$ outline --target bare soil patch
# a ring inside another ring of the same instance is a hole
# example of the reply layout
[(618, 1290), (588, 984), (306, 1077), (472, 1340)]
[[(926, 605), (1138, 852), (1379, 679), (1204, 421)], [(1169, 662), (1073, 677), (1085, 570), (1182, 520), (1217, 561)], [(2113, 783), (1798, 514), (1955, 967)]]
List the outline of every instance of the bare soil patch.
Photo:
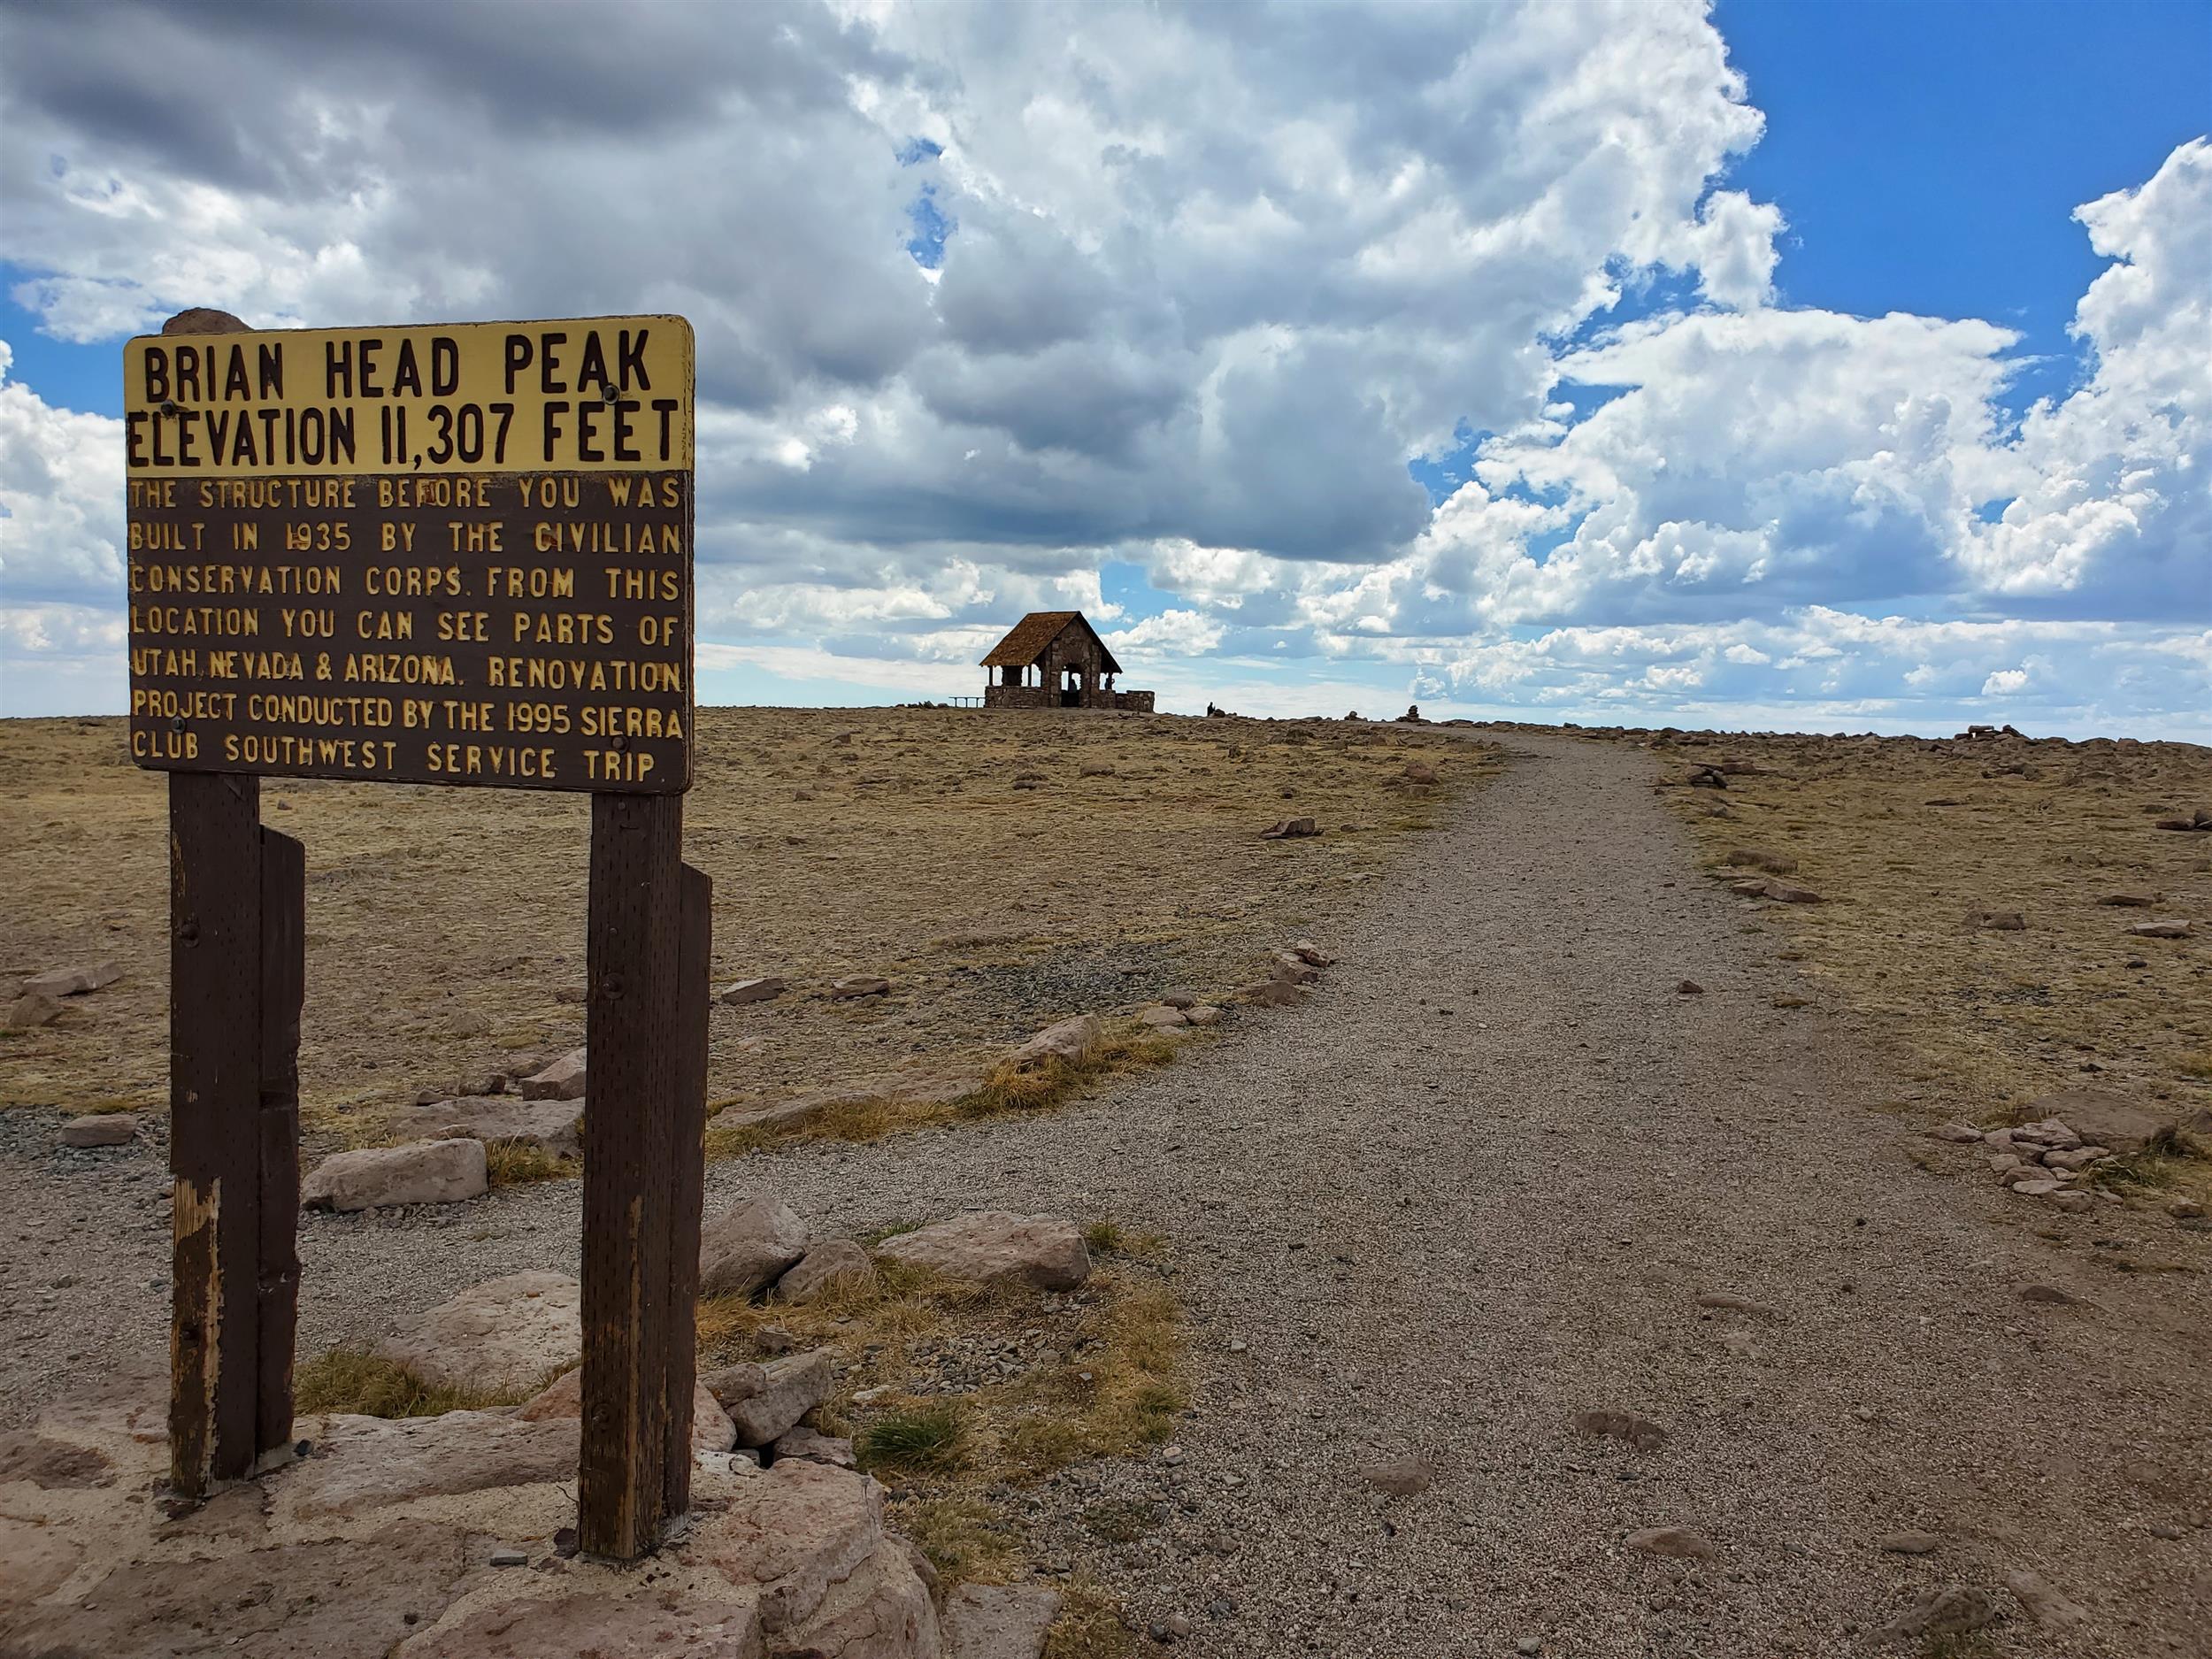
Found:
[[(1809, 980), (1881, 1023), (1918, 1060), (1924, 1110), (1995, 1125), (2056, 1090), (2092, 1088), (2160, 1104), (2185, 1120), (2212, 1103), (2212, 833), (2157, 827), (2212, 803), (2212, 751), (2187, 744), (1994, 738), (1944, 740), (1729, 735), (1701, 740), (1628, 733), (1620, 741), (1648, 741), (1678, 780), (1709, 764), (1744, 764), (1718, 788), (1683, 787), (1671, 792), (1717, 878), (1754, 874), (1741, 853), (1773, 855), (1791, 864), (1786, 879), (1820, 894), (1823, 902), (1758, 905), (1758, 922), (1785, 930)], [(2165, 1158), (2143, 1166), (2154, 1184), (2201, 1195), (2212, 1187), (2212, 1161)], [(2170, 918), (2191, 920), (2192, 936), (2169, 940), (2132, 934), (2135, 925)]]
[[(777, 1000), (713, 1010), (709, 1099), (718, 1105), (991, 1057), (1053, 1018), (1136, 1004), (1182, 985), (1216, 994), (1261, 974), (1268, 953), (1379, 872), (1455, 794), (1494, 769), (1486, 751), (1460, 733), (1397, 725), (905, 710), (709, 710), (700, 711), (698, 778), (687, 806), (687, 856), (714, 878), (717, 983), (775, 973), (792, 984)], [(582, 795), (265, 780), (264, 818), (308, 847), (309, 990), (302, 1059), (303, 1120), (329, 1141), (375, 1141), (423, 1089), (446, 1089), (581, 1042), (588, 805)], [(120, 720), (12, 720), (0, 728), (0, 832), (12, 849), (9, 903), (0, 921), (0, 979), (76, 961), (113, 958), (122, 979), (69, 1002), (57, 1024), (0, 1037), (0, 1105), (156, 1110), (165, 1105), (166, 877), (165, 780), (127, 764)], [(888, 995), (833, 1002), (830, 981), (856, 973), (887, 977)], [(1259, 832), (1291, 814), (1317, 818), (1319, 837), (1263, 842)], [(1402, 776), (1417, 757), (1436, 768), (1432, 785)]]

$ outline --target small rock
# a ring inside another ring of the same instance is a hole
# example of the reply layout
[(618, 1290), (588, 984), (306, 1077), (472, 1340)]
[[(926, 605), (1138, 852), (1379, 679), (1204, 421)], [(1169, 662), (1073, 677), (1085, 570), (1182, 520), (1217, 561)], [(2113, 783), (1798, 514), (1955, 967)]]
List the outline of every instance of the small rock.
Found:
[(787, 980), (781, 977), (769, 976), (741, 979), (726, 987), (719, 995), (719, 1000), (726, 1004), (741, 1005), (772, 1000), (782, 995), (788, 988)]
[(2127, 929), (2128, 934), (2137, 937), (2171, 940), (2193, 937), (2192, 922), (2180, 918), (2167, 918), (2132, 925)]
[(2197, 1201), (2187, 1198), (2176, 1198), (2169, 1201), (2166, 1206), (2166, 1213), (2173, 1219), (2185, 1221), (2201, 1219), (2205, 1214), (2204, 1206)]
[(1209, 1026), (1218, 1024), (1223, 1018), (1223, 1011), (1219, 1007), (1201, 1003), (1184, 1010), (1186, 1023), (1192, 1026)]
[(1388, 1495), (1403, 1497), (1417, 1495), (1429, 1489), (1433, 1479), (1433, 1469), (1425, 1458), (1409, 1457), (1365, 1465), (1360, 1471), (1362, 1479), (1372, 1488)]
[(1934, 1127), (1927, 1132), (1930, 1137), (1957, 1144), (1978, 1144), (1984, 1140), (1983, 1133), (1971, 1125), (1962, 1123), (1949, 1123)]
[(1641, 1554), (1682, 1559), (1711, 1559), (1718, 1556), (1718, 1549), (1701, 1534), (1686, 1527), (1667, 1525), (1640, 1529), (1629, 1534), (1625, 1541), (1628, 1548)]
[(1140, 1022), (1148, 1027), (1158, 1029), (1170, 1029), (1185, 1027), (1190, 1024), (1185, 1010), (1163, 1005), (1146, 1009), (1139, 1015)]
[(1085, 1059), (1103, 1038), (1103, 1024), (1095, 1014), (1087, 1014), (1062, 1020), (1042, 1030), (1010, 1053), (1009, 1062), (1018, 1067), (1038, 1064), (1052, 1057), (1075, 1064)]
[(2017, 911), (1999, 911), (1973, 908), (1967, 912), (1967, 924), (1970, 928), (1985, 931), (2024, 931), (2025, 926), (2024, 915)]
[(527, 1567), (529, 1559), (527, 1552), (519, 1548), (503, 1548), (491, 1550), (488, 1558), (488, 1565), (498, 1569)]
[(518, 1091), (525, 1100), (574, 1100), (582, 1098), (587, 1089), (587, 1050), (581, 1048), (572, 1050), (531, 1076), (521, 1079)]
[(82, 995), (104, 987), (121, 978), (120, 969), (111, 961), (103, 961), (92, 964), (73, 965), (48, 971), (24, 979), (18, 989), (22, 995), (58, 998)]
[(738, 1445), (748, 1447), (769, 1447), (796, 1425), (804, 1415), (828, 1397), (834, 1386), (833, 1355), (826, 1348), (782, 1357), (760, 1367), (761, 1388), (746, 1398), (726, 1397), (716, 1383), (741, 1368), (718, 1373), (705, 1383), (734, 1423)]
[(2087, 1610), (2063, 1595), (2046, 1580), (2032, 1571), (2018, 1570), (2007, 1573), (2006, 1586), (2039, 1625), (2047, 1630), (2062, 1631), (2078, 1628), (2090, 1621)]
[(1303, 961), (1317, 968), (1325, 968), (1333, 964), (1335, 958), (1323, 951), (1310, 941), (1296, 941), (1287, 948)]
[(135, 1137), (136, 1119), (128, 1114), (105, 1113), (77, 1117), (65, 1122), (60, 1128), (60, 1141), (64, 1146), (81, 1148), (108, 1147), (127, 1144)]
[(1298, 987), (1287, 980), (1270, 979), (1243, 988), (1236, 994), (1240, 1000), (1250, 1005), (1267, 1007), (1286, 1007), (1297, 1005), (1301, 1001)]
[(1316, 820), (1309, 816), (1279, 820), (1268, 829), (1261, 833), (1260, 839), (1275, 840), (1312, 837), (1320, 834)]
[(891, 990), (891, 982), (887, 979), (876, 976), (854, 976), (833, 980), (826, 994), (833, 1000), (848, 1000), (887, 995)]
[(1703, 987), (1692, 979), (1684, 979), (1678, 982), (1676, 987), (1678, 994), (1686, 995), (1703, 995)]
[(1922, 1556), (1936, 1553), (1945, 1542), (1942, 1536), (1924, 1532), (1908, 1532), (1887, 1535), (1879, 1540), (1878, 1547), (1882, 1552), (1912, 1556)]
[(2024, 1301), (2068, 1306), (2079, 1304), (2082, 1300), (2055, 1286), (2039, 1283), (2032, 1283), (2020, 1287), (2019, 1295)]
[(1525, 1659), (1532, 1659), (1541, 1653), (1541, 1640), (1534, 1637), (1524, 1637), (1516, 1642), (1516, 1653)]
[(769, 1448), (774, 1463), (793, 1459), (812, 1462), (846, 1470), (856, 1468), (856, 1455), (851, 1440), (827, 1436), (804, 1426), (794, 1426), (777, 1438)]
[(325, 1160), (301, 1184), (302, 1208), (354, 1211), (401, 1205), (456, 1202), (484, 1195), (489, 1190), (484, 1142), (473, 1140), (446, 1140), (387, 1148), (371, 1148), (338, 1153)]
[(1310, 984), (1318, 980), (1321, 971), (1294, 952), (1286, 950), (1274, 953), (1270, 978), (1296, 985)]

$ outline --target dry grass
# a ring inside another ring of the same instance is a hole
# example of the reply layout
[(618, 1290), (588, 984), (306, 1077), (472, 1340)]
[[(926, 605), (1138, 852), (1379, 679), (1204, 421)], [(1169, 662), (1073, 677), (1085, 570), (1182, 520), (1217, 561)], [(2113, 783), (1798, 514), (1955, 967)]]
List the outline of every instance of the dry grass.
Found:
[[(701, 710), (695, 787), (687, 799), (686, 856), (714, 879), (717, 981), (777, 972), (795, 987), (777, 1001), (712, 1011), (709, 1098), (772, 1099), (883, 1074), (898, 1063), (982, 1064), (1053, 1018), (1133, 1004), (1177, 986), (1222, 991), (1251, 977), (1270, 951), (1318, 921), (1435, 816), (1397, 778), (1416, 754), (1438, 768), (1442, 782), (1418, 794), (1441, 802), (1495, 769), (1489, 752), (1458, 733), (1391, 725), (887, 710)], [(537, 1052), (557, 1053), (580, 1041), (588, 803), (581, 795), (265, 780), (264, 819), (304, 841), (308, 864), (308, 994), (301, 1059), (303, 1118), (327, 1141), (373, 1137), (380, 1113)], [(115, 958), (124, 979), (70, 1006), (58, 1024), (0, 1042), (0, 1103), (85, 1110), (95, 1100), (160, 1110), (166, 1095), (165, 784), (127, 764), (119, 719), (0, 722), (0, 835), (12, 849), (9, 903), (0, 910), (0, 977), (87, 958)], [(889, 996), (836, 1002), (820, 994), (831, 978), (865, 972), (893, 980)], [(1257, 831), (1288, 815), (1315, 815), (1327, 833), (1314, 840), (1261, 842)]]
[[(2212, 752), (2188, 745), (1727, 736), (1704, 745), (1656, 745), (1673, 774), (1723, 758), (1751, 762), (1759, 770), (1729, 776), (1725, 790), (1679, 789), (1674, 796), (1718, 878), (1793, 863), (1791, 879), (1824, 895), (1824, 904), (1763, 906), (1754, 924), (1782, 930), (1805, 976), (1886, 1025), (1919, 1059), (1924, 1111), (2007, 1122), (2041, 1094), (2088, 1087), (2164, 1104), (2183, 1117), (2212, 1104), (2212, 963), (2204, 941), (2132, 938), (2128, 925), (2152, 918), (2188, 917), (2212, 933), (2212, 836), (2156, 830), (2154, 818), (2212, 802)], [(2212, 1163), (2168, 1160), (2166, 1184), (2200, 1194), (2212, 1187)], [(1970, 926), (1970, 910), (2020, 911), (2025, 929), (2001, 933)], [(2100, 902), (2124, 893), (2150, 900), (2139, 909)]]
[[(991, 1070), (974, 1091), (953, 1102), (921, 1102), (878, 1097), (833, 1102), (802, 1119), (773, 1125), (710, 1125), (705, 1136), (709, 1157), (725, 1158), (793, 1142), (821, 1141), (864, 1141), (944, 1124), (1043, 1110), (1080, 1097), (1108, 1079), (1171, 1062), (1179, 1044), (1139, 1027), (1117, 1027), (1078, 1063), (1055, 1057), (1019, 1069), (1003, 1062)], [(1185, 1044), (1207, 1040), (1202, 1033), (1179, 1040)]]
[[(1182, 1316), (1157, 1264), (1164, 1244), (1102, 1220), (1087, 1231), (1105, 1242), (1090, 1279), (1076, 1292), (1053, 1296), (1020, 1285), (978, 1286), (887, 1261), (875, 1285), (840, 1284), (817, 1301), (799, 1307), (718, 1297), (700, 1303), (698, 1326), (703, 1368), (767, 1356), (788, 1344), (833, 1348), (847, 1367), (839, 1393), (815, 1414), (825, 1431), (851, 1435), (863, 1464), (891, 1487), (896, 1525), (920, 1542), (946, 1581), (1018, 1579), (1025, 1567), (1018, 1535), (1002, 1506), (1006, 1487), (1034, 1481), (1076, 1461), (1125, 1455), (1166, 1438), (1184, 1405)], [(995, 1361), (1008, 1353), (1020, 1356), (1012, 1375), (1000, 1372)]]
[(517, 1403), (541, 1391), (543, 1381), (513, 1392), (480, 1391), (429, 1384), (407, 1366), (358, 1348), (337, 1348), (299, 1363), (295, 1369), (295, 1402), (300, 1414), (351, 1414), (391, 1418), (435, 1416), (456, 1410), (479, 1409)]
[(558, 1157), (534, 1142), (517, 1140), (499, 1140), (486, 1142), (487, 1166), (489, 1182), (493, 1187), (512, 1186), (547, 1180), (573, 1178), (580, 1173), (581, 1164), (580, 1159)]
[(1064, 1586), (1062, 1612), (1048, 1635), (1042, 1659), (1130, 1659), (1140, 1651), (1137, 1638), (1123, 1618), (1118, 1603), (1095, 1579), (1083, 1574)]

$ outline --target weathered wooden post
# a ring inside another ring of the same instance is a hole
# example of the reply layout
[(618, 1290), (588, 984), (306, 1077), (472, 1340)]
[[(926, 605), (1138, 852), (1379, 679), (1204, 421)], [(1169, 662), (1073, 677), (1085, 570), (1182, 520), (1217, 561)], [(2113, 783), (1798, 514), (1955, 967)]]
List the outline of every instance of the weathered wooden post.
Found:
[(651, 1549), (688, 1499), (711, 888), (681, 861), (682, 797), (691, 782), (694, 468), (693, 336), (679, 317), (257, 333), (222, 312), (190, 311), (125, 349), (132, 756), (171, 774), (173, 1168), (176, 1176), (171, 1429), (173, 1484), (196, 1498), (290, 1439), (297, 1286), (298, 1042), (304, 985), (304, 850), (258, 823), (261, 775), (562, 789), (592, 793), (580, 1535), (586, 1550), (628, 1559)]

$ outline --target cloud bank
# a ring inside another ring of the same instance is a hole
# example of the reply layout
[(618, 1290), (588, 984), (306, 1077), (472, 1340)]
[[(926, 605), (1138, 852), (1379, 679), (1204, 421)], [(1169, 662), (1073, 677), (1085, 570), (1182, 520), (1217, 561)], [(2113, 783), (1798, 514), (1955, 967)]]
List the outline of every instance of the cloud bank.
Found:
[[(699, 631), (726, 663), (907, 695), (973, 691), (981, 649), (1024, 608), (1080, 604), (1170, 705), (1329, 710), (1351, 694), (1556, 717), (1898, 727), (1992, 717), (2055, 728), (2203, 733), (2212, 698), (2212, 145), (2185, 142), (2141, 185), (2083, 205), (2076, 217), (2105, 267), (2078, 302), (2078, 383), (2013, 419), (2001, 399), (2020, 364), (2014, 334), (1975, 319), (1860, 318), (1778, 303), (1779, 211), (1727, 186), (1763, 125), (1702, 5), (1681, 0), (1484, 7), (657, 6), (626, 12), (618, 35), (585, 4), (236, 8), (172, 2), (9, 12), (0, 187), (17, 299), (57, 338), (104, 347), (189, 303), (218, 303), (265, 326), (679, 310), (695, 321), (702, 369)], [(53, 407), (0, 365), (1, 641), (12, 684), (119, 685), (119, 442), (111, 422)], [(1468, 481), (1434, 501), (1408, 465), (1451, 456)]]

